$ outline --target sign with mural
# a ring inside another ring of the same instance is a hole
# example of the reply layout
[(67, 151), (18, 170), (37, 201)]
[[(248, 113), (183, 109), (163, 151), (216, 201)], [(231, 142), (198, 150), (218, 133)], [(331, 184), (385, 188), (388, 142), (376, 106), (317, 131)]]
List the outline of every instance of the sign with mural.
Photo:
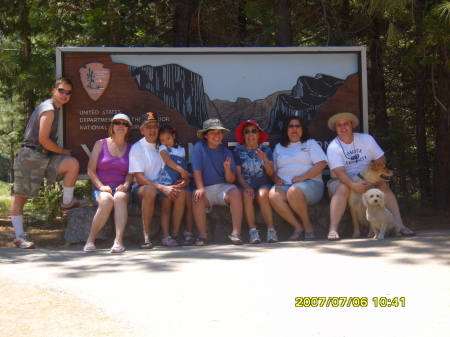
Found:
[(64, 106), (59, 140), (60, 145), (72, 150), (73, 155), (80, 161), (80, 173), (85, 173), (90, 152), (96, 140), (107, 137), (110, 118), (120, 112), (130, 116), (133, 125), (131, 142), (135, 142), (142, 137), (139, 130), (139, 117), (146, 112), (155, 112), (161, 125), (168, 124), (177, 128), (182, 144), (188, 153), (198, 139), (195, 134), (207, 118), (219, 118), (231, 131), (224, 140), (224, 144), (231, 147), (237, 143), (233, 131), (243, 120), (255, 119), (269, 135), (268, 143), (273, 148), (279, 140), (280, 130), (286, 117), (293, 115), (301, 116), (307, 123), (311, 134), (325, 150), (335, 135), (327, 126), (327, 119), (337, 111), (350, 111), (359, 117), (361, 122), (356, 131), (367, 131), (367, 79), (364, 47), (335, 47), (309, 48), (299, 47), (277, 48), (98, 48), (58, 47), (57, 52), (57, 75), (69, 77), (75, 84), (71, 101)]

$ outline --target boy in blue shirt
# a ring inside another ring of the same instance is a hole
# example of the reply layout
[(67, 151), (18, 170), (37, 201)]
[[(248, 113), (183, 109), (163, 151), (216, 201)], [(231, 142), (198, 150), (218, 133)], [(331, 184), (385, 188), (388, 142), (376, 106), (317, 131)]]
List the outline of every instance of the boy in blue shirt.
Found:
[(240, 235), (242, 222), (243, 208), (242, 196), (238, 188), (232, 184), (236, 179), (236, 170), (233, 156), (230, 150), (221, 144), (223, 138), (231, 131), (223, 127), (218, 119), (208, 119), (203, 124), (203, 128), (197, 132), (197, 136), (204, 140), (195, 144), (191, 159), (195, 183), (197, 188), (193, 194), (193, 209), (194, 217), (199, 234), (199, 236), (195, 244), (198, 246), (205, 246), (207, 238), (206, 213), (210, 212), (213, 205), (229, 206), (232, 219), (232, 232), (229, 237), (233, 244), (242, 245), (243, 241)]

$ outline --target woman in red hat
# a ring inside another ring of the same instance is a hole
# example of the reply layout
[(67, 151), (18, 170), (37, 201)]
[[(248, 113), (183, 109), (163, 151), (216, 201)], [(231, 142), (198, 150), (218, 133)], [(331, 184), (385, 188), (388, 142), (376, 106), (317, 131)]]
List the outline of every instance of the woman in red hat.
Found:
[(240, 145), (236, 147), (233, 153), (236, 165), (237, 180), (241, 186), (241, 191), (243, 196), (244, 208), (244, 214), (250, 230), (250, 243), (256, 244), (261, 242), (255, 223), (255, 216), (253, 202), (255, 196), (260, 206), (261, 212), (268, 228), (267, 237), (267, 242), (272, 243), (277, 242), (277, 236), (273, 222), (273, 212), (269, 200), (269, 192), (273, 184), (270, 177), (274, 172), (274, 167), (272, 150), (268, 147), (261, 144), (268, 139), (268, 135), (262, 130), (257, 122), (253, 120), (247, 120), (239, 125), (235, 132), (236, 138)]

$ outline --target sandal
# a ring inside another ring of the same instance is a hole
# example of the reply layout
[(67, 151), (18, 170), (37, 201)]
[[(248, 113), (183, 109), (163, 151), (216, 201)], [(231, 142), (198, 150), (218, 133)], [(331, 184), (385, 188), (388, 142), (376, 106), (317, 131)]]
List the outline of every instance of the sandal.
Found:
[[(300, 241), (304, 239), (304, 235), (303, 232), (299, 231), (294, 231), (291, 236), (290, 235), (289, 241)], [(297, 237), (294, 237), (295, 236)]]
[(185, 241), (185, 242), (189, 242), (190, 244), (191, 245), (195, 243), (195, 241), (193, 233), (190, 232), (186, 230), (183, 233), (183, 234)]
[(87, 253), (97, 252), (97, 248), (96, 247), (93, 243), (89, 243), (84, 246), (83, 251)]
[(232, 243), (236, 245), (243, 245), (243, 241), (241, 236), (238, 234), (233, 234), (235, 235), (230, 235), (228, 236)]
[(191, 242), (184, 239), (183, 236), (179, 235), (176, 235), (174, 238), (174, 239), (178, 244), (180, 246), (190, 246), (191, 244)]
[(408, 237), (415, 236), (415, 232), (406, 227), (405, 227), (403, 228), (402, 228), (400, 232), (402, 235), (403, 236)]
[(112, 253), (121, 253), (125, 251), (125, 246), (123, 244), (117, 243), (115, 242), (110, 251)]
[(308, 231), (310, 232), (305, 232), (305, 241), (312, 241), (316, 240), (316, 237), (314, 231)]
[(327, 239), (330, 241), (339, 241), (340, 239), (339, 235), (336, 231), (332, 231), (328, 233), (328, 235)]
[(206, 246), (206, 242), (207, 242), (206, 238), (199, 238), (201, 237), (197, 238), (196, 243), (195, 241), (195, 246)]
[(151, 244), (150, 239), (149, 237), (145, 237), (144, 241), (141, 245), (140, 243), (140, 249), (152, 249), (153, 247), (152, 242)]
[(178, 246), (178, 244), (171, 236), (167, 236), (167, 237), (162, 239), (161, 241), (163, 246), (169, 247), (173, 247)]

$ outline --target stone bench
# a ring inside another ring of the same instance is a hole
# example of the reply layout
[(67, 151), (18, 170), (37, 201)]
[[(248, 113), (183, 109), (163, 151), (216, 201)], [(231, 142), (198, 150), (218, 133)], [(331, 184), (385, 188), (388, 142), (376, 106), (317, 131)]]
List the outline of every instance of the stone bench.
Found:
[[(91, 224), (97, 208), (96, 206), (87, 206), (89, 207), (77, 208), (69, 211), (67, 227), (65, 234), (65, 240), (69, 243), (84, 243), (89, 235)], [(222, 206), (214, 206), (212, 212), (207, 215), (207, 226), (209, 242), (214, 243), (229, 243), (228, 235), (231, 233), (231, 215), (228, 207)], [(330, 207), (328, 198), (324, 198), (322, 201), (315, 205), (309, 206), (309, 215), (317, 238), (324, 239), (327, 237), (329, 225), (329, 213)], [(127, 224), (124, 235), (124, 239), (134, 242), (139, 242), (143, 239), (141, 211), (138, 205), (132, 203)], [(287, 240), (294, 230), (288, 223), (274, 211), (274, 223), (277, 233), (279, 241), (283, 241)], [(158, 201), (155, 204), (155, 210), (151, 226), (152, 240), (161, 239), (160, 220), (161, 207)], [(342, 219), (339, 228), (340, 238), (351, 237), (353, 231), (352, 227), (350, 214), (347, 209)], [(109, 240), (113, 239), (115, 235), (113, 211), (105, 226), (98, 235), (96, 239)], [(260, 236), (263, 242), (265, 242), (267, 233), (266, 226), (258, 206), (255, 201), (255, 216), (257, 228), (260, 230)], [(244, 218), (243, 220), (242, 235), (245, 243), (249, 243), (249, 238), (248, 227)], [(183, 220), (182, 226), (182, 230), (186, 227)], [(193, 233), (196, 234), (196, 228)]]

